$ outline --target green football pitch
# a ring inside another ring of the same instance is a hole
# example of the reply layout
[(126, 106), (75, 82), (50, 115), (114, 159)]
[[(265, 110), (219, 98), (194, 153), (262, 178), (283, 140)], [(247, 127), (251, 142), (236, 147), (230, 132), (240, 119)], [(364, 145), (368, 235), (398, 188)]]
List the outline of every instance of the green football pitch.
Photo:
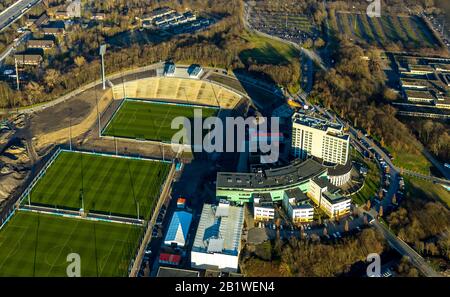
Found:
[(81, 276), (127, 276), (128, 268), (138, 244), (138, 239), (142, 232), (142, 228), (137, 226), (121, 224), (98, 222), (18, 211), (0, 232), (0, 276), (67, 276), (66, 272), (67, 266), (73, 262), (67, 262), (67, 256), (71, 253), (77, 253), (80, 257), (80, 266)]
[[(130, 217), (136, 217), (139, 206), (140, 217), (148, 218), (154, 205), (159, 197), (161, 187), (165, 180), (170, 169), (170, 164), (156, 161), (131, 159), (109, 156), (104, 156), (75, 152), (62, 151), (33, 188), (30, 193), (31, 204), (42, 205), (59, 208), (80, 209), (84, 203), (84, 210), (114, 215), (122, 215)], [(23, 203), (28, 203), (29, 197), (25, 197)]]
[(176, 129), (171, 129), (171, 123), (174, 118), (181, 116), (188, 118), (192, 121), (194, 118), (194, 109), (202, 109), (202, 118), (206, 118), (216, 114), (218, 110), (214, 108), (189, 106), (170, 104), (164, 104), (147, 101), (126, 100), (116, 113), (111, 121), (102, 134), (108, 136), (112, 136), (128, 138), (169, 142), (177, 131)]

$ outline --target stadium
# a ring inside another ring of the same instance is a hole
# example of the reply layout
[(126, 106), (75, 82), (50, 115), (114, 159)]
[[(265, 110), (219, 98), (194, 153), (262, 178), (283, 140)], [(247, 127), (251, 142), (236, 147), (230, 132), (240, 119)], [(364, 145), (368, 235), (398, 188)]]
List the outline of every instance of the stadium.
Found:
[[(234, 110), (244, 96), (237, 92), (221, 85), (204, 80), (190, 78), (182, 75), (174, 76), (163, 76), (149, 77), (119, 84), (112, 87), (113, 99), (111, 103), (102, 115), (101, 137), (116, 137), (125, 138), (129, 140), (161, 142), (171, 145), (171, 138), (176, 131), (171, 128), (171, 123), (174, 118), (181, 116), (193, 120), (194, 109), (201, 109), (203, 118), (214, 116), (221, 117), (221, 110)], [(184, 146), (185, 150), (190, 148)]]

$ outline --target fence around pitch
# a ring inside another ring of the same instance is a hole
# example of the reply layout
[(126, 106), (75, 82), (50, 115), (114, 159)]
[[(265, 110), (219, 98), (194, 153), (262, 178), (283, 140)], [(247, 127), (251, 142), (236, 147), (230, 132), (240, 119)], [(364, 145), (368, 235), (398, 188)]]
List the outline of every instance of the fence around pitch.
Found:
[(4, 226), (8, 221), (9, 221), (25, 198), (43, 175), (44, 175), (46, 171), (51, 165), (58, 156), (60, 154), (61, 150), (59, 147), (54, 154), (51, 157), (45, 164), (38, 174), (35, 176), (31, 182), (23, 192), (19, 198), (16, 203), (14, 203), (6, 219), (2, 218), (2, 221), (0, 225), (0, 231)]
[[(23, 202), (28, 196), (33, 188), (37, 183), (45, 174), (48, 169), (54, 162), (61, 152), (70, 152), (87, 154), (110, 157), (130, 159), (133, 160), (142, 160), (162, 162), (164, 163), (171, 164), (172, 161), (136, 156), (117, 155), (110, 153), (98, 152), (92, 151), (74, 150), (70, 150), (58, 147), (54, 154), (50, 158), (39, 172), (25, 189), (19, 197), (16, 203), (12, 205), (12, 207), (5, 218), (2, 218), (0, 226), (0, 231), (5, 224), (9, 221), (14, 214), (16, 210), (20, 208), (20, 206)], [(94, 213), (92, 214), (98, 215), (102, 215)]]

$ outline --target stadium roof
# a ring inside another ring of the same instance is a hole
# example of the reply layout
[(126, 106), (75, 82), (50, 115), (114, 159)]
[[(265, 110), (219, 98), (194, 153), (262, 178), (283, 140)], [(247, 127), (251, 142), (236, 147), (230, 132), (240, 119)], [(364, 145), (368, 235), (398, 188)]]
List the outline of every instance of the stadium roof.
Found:
[(192, 250), (196, 252), (213, 253), (219, 253), (233, 255), (238, 255), (240, 250), (240, 246), (244, 217), (244, 210), (242, 207), (232, 206), (224, 203), (220, 203), (219, 206), (208, 204), (204, 204), (201, 215)]
[(258, 188), (263, 188), (280, 187), (296, 183), (320, 175), (326, 171), (326, 168), (316, 161), (312, 159), (308, 159), (304, 161), (296, 161), (287, 166), (265, 170), (261, 170), (260, 172), (250, 173), (237, 173), (219, 172), (217, 175), (217, 188), (238, 188), (240, 189), (249, 188), (253, 189)]
[(175, 243), (179, 246), (184, 246), (192, 219), (192, 214), (188, 212), (184, 211), (176, 211), (173, 215), (170, 224), (165, 238), (164, 243), (168, 245)]

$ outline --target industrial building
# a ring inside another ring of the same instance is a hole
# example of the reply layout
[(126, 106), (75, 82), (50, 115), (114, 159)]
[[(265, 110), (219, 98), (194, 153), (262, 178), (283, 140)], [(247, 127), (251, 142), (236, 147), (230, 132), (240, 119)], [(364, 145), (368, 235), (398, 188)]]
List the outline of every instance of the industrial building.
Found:
[(177, 277), (181, 278), (188, 277), (199, 277), (200, 275), (199, 271), (198, 271), (183, 269), (168, 267), (159, 267), (157, 275), (157, 277)]
[(343, 165), (347, 163), (348, 159), (350, 144), (350, 140), (349, 135), (344, 133), (342, 125), (338, 124), (301, 113), (295, 113), (292, 118), (292, 151), (294, 156), (304, 160), (310, 156), (320, 158), (324, 163), (339, 164)]
[(186, 211), (175, 211), (172, 217), (166, 236), (164, 240), (164, 244), (170, 246), (176, 245), (178, 247), (183, 247), (185, 246), (188, 233), (192, 219), (192, 214)]
[(244, 219), (244, 208), (230, 205), (229, 201), (221, 200), (218, 205), (204, 204), (194, 242), (191, 252), (191, 267), (198, 269), (216, 269), (227, 272), (236, 272), (238, 269), (238, 263), (241, 246), (241, 238)]

